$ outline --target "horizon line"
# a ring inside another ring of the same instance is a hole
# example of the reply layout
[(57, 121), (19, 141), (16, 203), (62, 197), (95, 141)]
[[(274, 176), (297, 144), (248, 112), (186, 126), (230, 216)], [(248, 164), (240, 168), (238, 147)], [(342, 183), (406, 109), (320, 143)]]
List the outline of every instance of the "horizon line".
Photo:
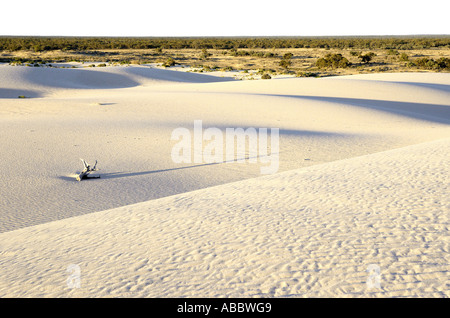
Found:
[(0, 37), (67, 37), (98, 38), (313, 38), (322, 38), (339, 37), (343, 38), (356, 37), (422, 37), (450, 37), (450, 34), (441, 33), (443, 34), (426, 33), (422, 34), (418, 33), (412, 34), (367, 34), (363, 35), (359, 34), (347, 35), (22, 35), (0, 35)]

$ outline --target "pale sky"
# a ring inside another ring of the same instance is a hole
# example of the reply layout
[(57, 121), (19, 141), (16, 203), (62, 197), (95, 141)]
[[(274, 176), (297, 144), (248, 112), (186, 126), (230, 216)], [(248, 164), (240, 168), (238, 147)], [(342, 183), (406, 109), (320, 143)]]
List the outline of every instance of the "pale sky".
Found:
[(101, 36), (300, 36), (343, 35), (397, 35), (420, 34), (450, 34), (450, 24), (448, 14), (450, 7), (450, 0), (405, 1), (387, 0), (363, 1), (359, 0), (291, 1), (252, 1), (238, 0), (216, 1), (212, 0), (170, 1), (131, 1), (92, 0), (68, 1), (44, 0), (22, 4), (11, 1), (2, 2), (0, 14), (0, 35)]

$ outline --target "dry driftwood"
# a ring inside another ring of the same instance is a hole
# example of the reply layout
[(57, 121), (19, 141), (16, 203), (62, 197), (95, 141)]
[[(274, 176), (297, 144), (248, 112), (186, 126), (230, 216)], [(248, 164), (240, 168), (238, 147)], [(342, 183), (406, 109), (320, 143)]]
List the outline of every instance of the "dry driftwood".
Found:
[(100, 178), (100, 176), (89, 176), (90, 173), (94, 171), (98, 171), (99, 169), (96, 168), (97, 164), (97, 159), (94, 166), (94, 167), (90, 168), (92, 167), (83, 159), (79, 159), (83, 162), (84, 168), (84, 169), (76, 178), (77, 181), (80, 181), (85, 179)]

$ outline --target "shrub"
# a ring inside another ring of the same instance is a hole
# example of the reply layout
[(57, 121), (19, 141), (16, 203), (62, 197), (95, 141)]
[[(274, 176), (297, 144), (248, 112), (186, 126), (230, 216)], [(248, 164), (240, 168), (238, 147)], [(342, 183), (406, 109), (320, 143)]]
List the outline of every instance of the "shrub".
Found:
[(323, 58), (319, 58), (316, 62), (316, 66), (319, 68), (346, 68), (350, 66), (352, 64), (346, 58), (341, 55), (343, 54), (328, 54)]
[(226, 67), (225, 67), (221, 70), (226, 71), (233, 71), (233, 67), (232, 66), (228, 66)]
[(420, 58), (416, 59), (415, 64), (417, 67), (425, 69), (431, 69), (433, 68), (434, 60), (430, 59), (423, 57), (425, 58)]
[(215, 70), (211, 67), (206, 65), (203, 66), (203, 71), (206, 72), (211, 72)]
[(212, 54), (207, 51), (208, 50), (204, 48), (203, 50), (202, 48), (202, 54), (201, 52), (200, 58), (201, 60), (205, 60), (209, 59), (209, 58)]
[(369, 52), (369, 53), (362, 55), (364, 54), (360, 54), (358, 57), (362, 60), (360, 61), (366, 64), (370, 62), (376, 54), (372, 52)]
[(266, 73), (267, 74), (263, 74), (261, 77), (261, 79), (271, 79), (271, 76), (270, 75)]
[(408, 61), (409, 59), (408, 55), (405, 53), (401, 53), (399, 57), (397, 58), (401, 61)]
[(234, 48), (232, 49), (231, 49), (229, 53), (230, 55), (235, 57), (238, 56), (249, 56), (250, 54), (249, 52), (244, 50), (238, 51), (238, 50)]
[(393, 49), (389, 49), (386, 53), (388, 55), (399, 55), (399, 52), (398, 51)]
[(296, 76), (299, 77), (318, 77), (318, 74), (313, 72), (298, 72)]
[(293, 54), (291, 53), (286, 53), (283, 55), (283, 59), (290, 60), (293, 56)]
[(167, 67), (174, 66), (176, 63), (174, 59), (170, 57), (169, 57), (163, 62), (162, 66)]
[(291, 59), (293, 55), (292, 53), (285, 53), (283, 56), (283, 57), (279, 64), (282, 67), (286, 69), (288, 69), (291, 65), (292, 64)]
[(426, 58), (424, 57), (425, 58), (420, 58), (416, 59), (414, 64), (419, 68), (427, 69), (432, 70), (449, 70), (450, 68), (450, 59), (448, 58), (441, 57), (440, 59), (436, 61), (433, 59)]
[(282, 59), (279, 64), (282, 67), (286, 69), (290, 68), (288, 67), (291, 66), (292, 62), (291, 61), (286, 59)]
[(37, 44), (33, 46), (34, 53), (35, 52), (40, 52), (44, 51), (44, 48), (39, 44)]
[(264, 54), (264, 57), (267, 58), (272, 58), (276, 57), (276, 54), (271, 52), (268, 52)]
[(450, 69), (450, 58), (446, 58), (442, 57), (441, 58), (436, 61), (436, 62), (438, 65), (440, 69)]

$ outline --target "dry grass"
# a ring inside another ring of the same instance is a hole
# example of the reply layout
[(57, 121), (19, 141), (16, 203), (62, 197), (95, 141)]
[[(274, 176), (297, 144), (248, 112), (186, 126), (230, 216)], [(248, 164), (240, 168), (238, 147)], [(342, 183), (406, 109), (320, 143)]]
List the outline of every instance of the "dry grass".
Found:
[[(159, 51), (155, 49), (88, 50), (84, 51), (63, 51), (59, 50), (40, 52), (26, 51), (0, 52), (0, 61), (10, 61), (17, 59), (35, 61), (44, 60), (50, 62), (67, 62), (71, 61), (86, 62), (97, 62), (142, 64), (151, 63), (163, 63), (168, 57), (172, 57), (178, 64), (209, 69), (262, 70), (275, 74), (300, 74), (311, 73), (318, 76), (341, 75), (380, 72), (397, 72), (418, 71), (417, 67), (408, 64), (408, 60), (400, 60), (400, 54), (405, 53), (410, 61), (423, 57), (431, 58), (436, 60), (442, 57), (450, 58), (450, 48), (437, 48), (389, 51), (385, 49), (372, 49), (368, 50), (354, 49), (290, 48), (287, 49), (238, 49), (237, 54), (233, 54), (233, 50), (226, 50), (208, 49), (209, 57), (205, 59), (201, 49), (164, 49)], [(350, 67), (343, 69), (320, 69), (316, 67), (316, 60), (330, 53), (340, 53), (352, 63)], [(280, 61), (285, 53), (292, 53), (291, 65), (287, 70), (280, 66)], [(366, 54), (370, 52), (377, 54), (370, 63), (362, 63), (356, 53)], [(260, 57), (267, 54), (273, 53), (274, 57)], [(250, 55), (240, 55), (246, 53)]]

